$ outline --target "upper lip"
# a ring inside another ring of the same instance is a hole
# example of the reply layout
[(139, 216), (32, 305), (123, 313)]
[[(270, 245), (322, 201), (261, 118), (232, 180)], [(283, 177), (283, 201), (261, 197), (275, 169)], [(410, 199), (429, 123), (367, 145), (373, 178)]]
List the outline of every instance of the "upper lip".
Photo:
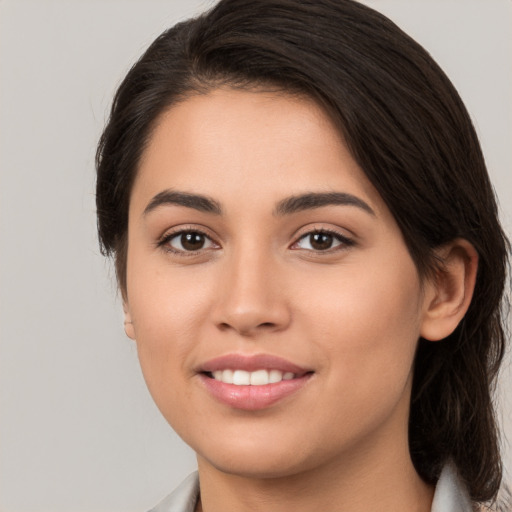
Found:
[(244, 370), (250, 372), (263, 369), (271, 370), (273, 369), (282, 371), (283, 373), (290, 372), (296, 375), (302, 375), (312, 371), (301, 367), (287, 360), (277, 356), (266, 354), (247, 355), (234, 353), (225, 355), (209, 360), (200, 366), (199, 372), (210, 372), (227, 369), (238, 370)]

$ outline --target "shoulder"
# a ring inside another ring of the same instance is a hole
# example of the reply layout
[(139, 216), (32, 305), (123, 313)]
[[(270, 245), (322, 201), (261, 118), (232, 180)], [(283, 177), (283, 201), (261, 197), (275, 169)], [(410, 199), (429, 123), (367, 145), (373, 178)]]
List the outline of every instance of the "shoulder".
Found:
[(190, 475), (168, 496), (148, 512), (194, 512), (199, 494), (199, 484), (198, 473), (196, 471)]

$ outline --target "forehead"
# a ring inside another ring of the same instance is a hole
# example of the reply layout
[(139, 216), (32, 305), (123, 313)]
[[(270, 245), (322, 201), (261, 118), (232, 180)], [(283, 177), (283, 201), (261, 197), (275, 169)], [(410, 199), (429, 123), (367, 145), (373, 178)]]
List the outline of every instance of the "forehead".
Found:
[(142, 193), (147, 198), (169, 188), (218, 196), (240, 195), (241, 191), (251, 190), (255, 195), (277, 201), (284, 195), (305, 193), (312, 190), (330, 192), (334, 189), (366, 196), (378, 209), (382, 206), (380, 197), (350, 154), (339, 131), (323, 109), (309, 98), (277, 92), (235, 90), (228, 88), (220, 88), (203, 95), (194, 95), (175, 105), (162, 114), (155, 127), (142, 157), (134, 189), (134, 194)]

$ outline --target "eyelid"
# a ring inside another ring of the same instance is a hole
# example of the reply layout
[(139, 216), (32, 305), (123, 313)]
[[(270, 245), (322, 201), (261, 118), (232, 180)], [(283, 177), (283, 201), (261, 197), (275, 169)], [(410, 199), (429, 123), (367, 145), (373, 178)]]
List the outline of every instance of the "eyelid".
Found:
[[(317, 254), (331, 254), (334, 252), (345, 250), (349, 247), (356, 245), (356, 242), (352, 236), (346, 234), (340, 229), (315, 225), (301, 229), (294, 237), (294, 242), (291, 244), (290, 249), (295, 250), (302, 250)], [(306, 237), (317, 233), (323, 233), (331, 235), (341, 243), (333, 248), (331, 248), (324, 250), (316, 250), (297, 248), (293, 249), (295, 245)]]
[[(220, 245), (212, 234), (205, 228), (199, 225), (180, 225), (166, 230), (163, 235), (159, 237), (155, 245), (167, 252), (181, 256), (193, 256), (214, 249), (220, 248)], [(204, 236), (213, 243), (217, 247), (211, 248), (202, 248), (195, 251), (183, 251), (172, 247), (168, 244), (172, 239), (184, 233), (198, 233)]]
[[(200, 225), (195, 224), (181, 225), (167, 229), (158, 239), (154, 245), (168, 252), (182, 256), (193, 256), (208, 251), (221, 248), (221, 244), (217, 240), (215, 236), (211, 234), (210, 230)], [(357, 244), (352, 235), (345, 234), (346, 230), (323, 226), (316, 224), (301, 228), (293, 237), (294, 240), (289, 248), (293, 250), (301, 250), (317, 254), (330, 254), (344, 250)], [(215, 247), (202, 248), (195, 251), (187, 251), (174, 248), (169, 245), (169, 241), (175, 237), (188, 232), (199, 233), (207, 238)], [(302, 239), (316, 233), (323, 233), (331, 235), (341, 243), (332, 248), (322, 250), (304, 249), (295, 247)]]

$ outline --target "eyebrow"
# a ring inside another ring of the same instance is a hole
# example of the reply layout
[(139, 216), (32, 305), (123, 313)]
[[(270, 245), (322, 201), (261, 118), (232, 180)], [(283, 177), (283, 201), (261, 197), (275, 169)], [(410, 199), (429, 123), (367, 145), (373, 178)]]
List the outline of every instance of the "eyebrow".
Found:
[(215, 200), (206, 196), (202, 195), (170, 190), (164, 190), (156, 195), (145, 208), (143, 214), (145, 216), (154, 210), (161, 206), (170, 205), (176, 205), (194, 209), (202, 212), (211, 213), (217, 215), (222, 215), (222, 209), (219, 203)]
[(302, 211), (334, 205), (351, 206), (355, 206), (375, 217), (375, 211), (363, 200), (351, 194), (339, 192), (330, 192), (326, 193), (307, 193), (290, 197), (283, 200), (278, 203), (273, 214), (280, 216), (287, 215)]
[[(334, 205), (350, 206), (354, 206), (359, 208), (371, 215), (375, 216), (374, 210), (363, 200), (351, 194), (339, 192), (330, 192), (326, 193), (307, 193), (286, 198), (280, 201), (277, 204), (273, 214), (277, 216), (283, 216), (288, 215), (302, 211)], [(170, 205), (176, 205), (194, 209), (203, 212), (218, 215), (222, 215), (222, 208), (219, 202), (209, 197), (203, 195), (171, 190), (165, 190), (155, 195), (143, 212), (144, 216), (161, 206)]]

